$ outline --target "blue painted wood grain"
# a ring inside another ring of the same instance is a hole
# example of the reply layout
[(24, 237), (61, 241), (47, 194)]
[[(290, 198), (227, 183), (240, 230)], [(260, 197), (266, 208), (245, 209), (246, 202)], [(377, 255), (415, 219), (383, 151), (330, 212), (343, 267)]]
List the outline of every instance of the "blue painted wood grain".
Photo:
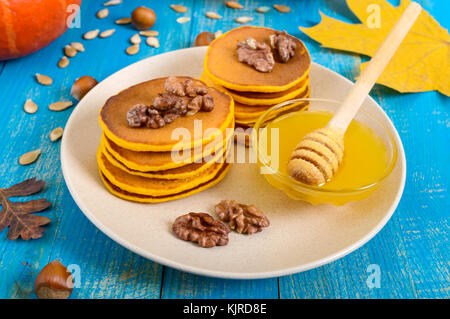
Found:
[[(44, 191), (31, 198), (47, 197), (53, 204), (52, 208), (42, 214), (52, 219), (43, 238), (33, 241), (7, 241), (5, 232), (0, 233), (0, 298), (35, 298), (32, 288), (34, 279), (40, 269), (51, 260), (60, 259), (65, 265), (76, 264), (81, 268), (80, 288), (74, 289), (73, 298), (377, 298), (448, 298), (450, 289), (448, 222), (450, 203), (448, 192), (450, 177), (450, 119), (449, 115), (450, 99), (436, 92), (401, 94), (381, 86), (376, 86), (371, 93), (395, 123), (404, 144), (408, 163), (407, 181), (404, 195), (395, 214), (383, 230), (366, 245), (344, 258), (325, 266), (295, 275), (263, 280), (223, 280), (189, 274), (159, 265), (134, 254), (118, 245), (95, 228), (84, 216), (72, 200), (63, 180), (59, 163), (59, 142), (51, 143), (47, 134), (58, 125), (63, 127), (72, 110), (57, 113), (49, 111), (47, 105), (58, 100), (71, 99), (69, 93), (73, 81), (80, 76), (88, 74), (100, 80), (129, 64), (156, 54), (190, 46), (200, 31), (226, 31), (239, 25), (233, 21), (236, 16), (253, 16), (252, 24), (285, 30), (303, 40), (311, 53), (312, 59), (353, 80), (358, 73), (360, 63), (368, 59), (358, 55), (339, 52), (323, 48), (300, 32), (297, 26), (312, 26), (320, 21), (319, 10), (328, 15), (351, 22), (358, 22), (342, 0), (279, 1), (292, 7), (292, 12), (286, 15), (273, 10), (265, 14), (256, 13), (253, 9), (263, 5), (271, 6), (273, 1), (239, 1), (246, 7), (240, 11), (227, 8), (222, 1), (125, 1), (122, 5), (110, 8), (110, 16), (102, 21), (95, 18), (95, 13), (101, 8), (102, 1), (84, 0), (81, 11), (81, 29), (71, 29), (49, 46), (33, 55), (20, 59), (0, 63), (0, 187), (5, 187), (29, 177), (36, 176), (48, 182)], [(156, 49), (141, 44), (141, 50), (135, 57), (124, 54), (130, 36), (135, 33), (131, 27), (114, 25), (114, 20), (128, 15), (137, 5), (148, 5), (157, 12), (157, 22), (153, 29), (160, 31), (161, 48)], [(83, 41), (87, 51), (77, 55), (66, 69), (58, 69), (56, 65), (65, 44), (81, 40), (82, 33), (95, 28), (103, 29), (116, 28), (116, 33), (111, 38)], [(448, 1), (419, 1), (446, 28), (450, 27)], [(37, 162), (27, 167), (18, 166), (18, 158), (22, 153), (39, 147), (44, 151)], [(367, 286), (367, 267), (371, 264), (379, 264), (381, 272), (381, 287), (372, 289)], [(53, 76), (54, 84), (50, 87), (38, 86), (33, 76), (36, 72)], [(39, 106), (39, 111), (32, 115), (24, 113), (22, 108), (26, 98), (32, 98)], [(171, 3), (182, 3), (190, 9), (182, 15), (169, 9)], [(220, 20), (206, 19), (205, 11), (216, 11), (224, 17)], [(175, 22), (178, 16), (190, 16), (192, 21), (182, 25)]]

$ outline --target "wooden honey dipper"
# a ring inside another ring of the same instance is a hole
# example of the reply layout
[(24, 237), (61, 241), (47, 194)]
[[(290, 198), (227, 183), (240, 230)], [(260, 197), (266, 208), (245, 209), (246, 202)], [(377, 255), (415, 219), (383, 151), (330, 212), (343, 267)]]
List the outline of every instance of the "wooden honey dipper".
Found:
[(367, 65), (334, 116), (325, 127), (316, 130), (306, 135), (296, 147), (292, 154), (288, 164), (288, 174), (297, 180), (310, 185), (320, 186), (332, 178), (337, 171), (342, 161), (344, 153), (344, 137), (345, 131), (378, 78), (387, 65), (390, 60), (419, 15), (421, 11), (421, 7), (418, 3), (412, 2), (406, 9), (391, 30), (377, 51)]

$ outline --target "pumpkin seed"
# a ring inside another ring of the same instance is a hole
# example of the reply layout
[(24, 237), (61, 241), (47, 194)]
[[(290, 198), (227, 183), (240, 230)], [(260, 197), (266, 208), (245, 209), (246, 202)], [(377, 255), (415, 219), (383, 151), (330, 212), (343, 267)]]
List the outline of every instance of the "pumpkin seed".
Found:
[(259, 7), (255, 10), (260, 13), (265, 13), (269, 11), (270, 9), (270, 7), (266, 6), (263, 6)]
[(131, 18), (127, 17), (123, 18), (121, 18), (116, 20), (115, 23), (119, 25), (130, 24), (132, 22)]
[(220, 30), (216, 31), (214, 34), (215, 38), (221, 37), (220, 36), (224, 33)]
[(66, 68), (69, 64), (69, 59), (65, 56), (64, 56), (59, 60), (58, 65), (58, 67), (62, 68)]
[(70, 101), (60, 101), (50, 104), (48, 108), (53, 111), (62, 111), (72, 106), (74, 104)]
[(139, 34), (135, 34), (130, 38), (130, 42), (133, 44), (140, 44), (142, 40), (141, 39), (140, 35)]
[(66, 45), (64, 49), (64, 52), (67, 57), (73, 57), (77, 54), (77, 50), (71, 46), (70, 45)]
[(237, 9), (241, 9), (244, 7), (241, 4), (235, 1), (226, 1), (226, 5), (230, 8)]
[(109, 29), (107, 30), (106, 30), (100, 33), (99, 37), (102, 38), (106, 38), (112, 35), (113, 33), (114, 35), (115, 29)]
[(160, 44), (158, 38), (154, 37), (148, 37), (146, 41), (147, 45), (151, 46), (152, 47), (159, 48), (160, 46)]
[(147, 37), (152, 36), (154, 37), (159, 35), (159, 32), (158, 31), (150, 30), (147, 30), (143, 31), (139, 31), (140, 35)]
[(138, 53), (139, 51), (139, 44), (135, 44), (131, 46), (126, 49), (126, 53), (129, 55), (134, 55)]
[(101, 19), (105, 18), (109, 15), (109, 11), (106, 7), (105, 9), (102, 9), (98, 11), (96, 15), (97, 17), (97, 18)]
[(187, 7), (186, 7), (182, 5), (172, 5), (174, 4), (170, 5), (170, 8), (174, 10), (174, 11), (179, 13), (183, 13), (187, 12)]
[(40, 149), (36, 149), (38, 150), (31, 151), (24, 154), (20, 156), (19, 160), (19, 164), (22, 165), (27, 165), (31, 164), (36, 161), (40, 154), (41, 154), (41, 150)]
[(36, 76), (37, 82), (43, 85), (51, 85), (53, 82), (52, 78), (48, 76), (36, 73)]
[(251, 17), (245, 16), (241, 16), (243, 17), (239, 17), (235, 19), (235, 22), (243, 24), (247, 23), (253, 20), (253, 18)]
[(29, 99), (25, 102), (24, 107), (24, 111), (30, 114), (31, 114), (35, 113), (38, 109), (38, 107), (36, 103), (35, 103), (30, 99)]
[(185, 23), (190, 21), (192, 19), (189, 17), (178, 17), (176, 21), (181, 24)]
[(49, 137), (52, 142), (54, 142), (61, 138), (63, 134), (63, 129), (62, 127), (58, 127), (56, 128), (50, 132)]
[(99, 33), (99, 30), (97, 29), (94, 30), (86, 32), (83, 36), (84, 39), (89, 40), (93, 39), (97, 37)]
[(107, 6), (118, 5), (122, 3), (122, 0), (111, 0), (106, 2), (102, 5)]
[(289, 6), (283, 5), (278, 5), (276, 4), (272, 6), (278, 11), (282, 13), (287, 13), (291, 11), (291, 8)]
[(69, 45), (78, 51), (80, 52), (84, 52), (85, 50), (85, 49), (82, 43), (78, 42), (73, 42)]
[(212, 19), (220, 19), (223, 17), (221, 16), (217, 13), (215, 12), (209, 12), (211, 11), (207, 12), (206, 11), (205, 16)]

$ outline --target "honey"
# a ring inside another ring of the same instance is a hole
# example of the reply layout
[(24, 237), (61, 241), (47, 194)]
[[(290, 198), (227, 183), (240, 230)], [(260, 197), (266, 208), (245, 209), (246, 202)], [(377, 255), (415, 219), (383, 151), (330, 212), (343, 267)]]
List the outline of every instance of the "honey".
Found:
[[(341, 190), (356, 189), (368, 186), (379, 180), (386, 172), (389, 162), (388, 153), (382, 140), (376, 136), (373, 130), (360, 122), (353, 120), (349, 126), (345, 135), (344, 140), (345, 149), (343, 160), (338, 170), (331, 179), (319, 188), (325, 190), (336, 191)], [(288, 176), (287, 169), (287, 164), (294, 148), (302, 139), (306, 134), (314, 130), (325, 126), (332, 117), (332, 113), (321, 111), (304, 111), (289, 114), (279, 117), (267, 125), (267, 143), (273, 143), (271, 129), (278, 129), (278, 150), (272, 147), (272, 151), (267, 152), (269, 157), (273, 159), (278, 151), (278, 171)]]

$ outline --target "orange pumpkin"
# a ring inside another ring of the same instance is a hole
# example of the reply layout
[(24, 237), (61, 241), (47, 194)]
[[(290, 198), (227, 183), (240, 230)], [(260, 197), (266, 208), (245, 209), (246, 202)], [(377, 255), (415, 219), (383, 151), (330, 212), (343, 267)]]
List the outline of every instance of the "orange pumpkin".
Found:
[(67, 28), (75, 17), (77, 8), (81, 5), (81, 0), (0, 0), (0, 60), (4, 60), (24, 56), (34, 52), (48, 45), (58, 37), (65, 32)]

